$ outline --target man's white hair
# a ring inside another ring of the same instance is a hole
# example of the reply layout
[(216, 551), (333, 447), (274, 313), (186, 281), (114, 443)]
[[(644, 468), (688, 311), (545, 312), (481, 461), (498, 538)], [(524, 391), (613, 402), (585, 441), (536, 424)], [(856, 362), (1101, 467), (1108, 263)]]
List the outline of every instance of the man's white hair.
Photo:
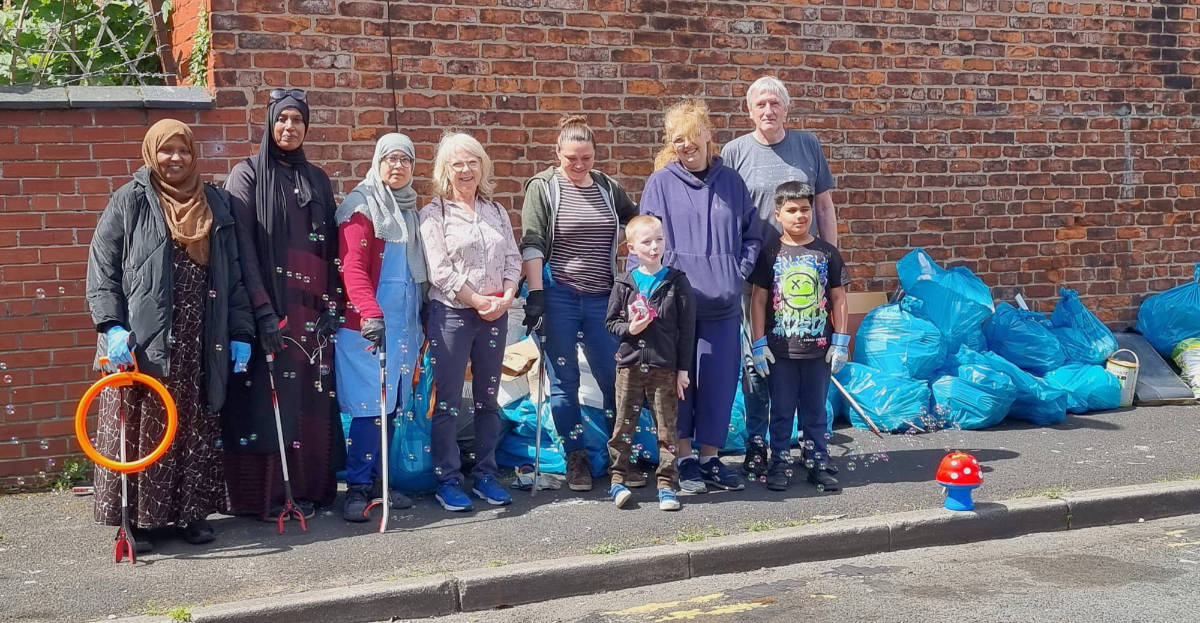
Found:
[(784, 108), (790, 108), (790, 97), (784, 84), (778, 79), (773, 76), (766, 75), (761, 77), (751, 84), (746, 93), (746, 102), (749, 109), (752, 105), (752, 98), (762, 92), (766, 92), (777, 96), (780, 100)]

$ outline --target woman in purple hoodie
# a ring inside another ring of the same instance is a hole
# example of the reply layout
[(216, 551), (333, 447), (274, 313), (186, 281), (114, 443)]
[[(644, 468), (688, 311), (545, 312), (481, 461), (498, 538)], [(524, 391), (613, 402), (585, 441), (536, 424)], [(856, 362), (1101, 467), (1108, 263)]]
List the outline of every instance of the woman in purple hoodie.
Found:
[[(762, 224), (741, 175), (721, 162), (705, 103), (691, 98), (669, 108), (665, 115), (664, 145), (656, 157), (656, 171), (648, 178), (639, 205), (640, 212), (662, 219), (667, 245), (662, 264), (686, 272), (697, 299), (695, 360), (691, 384), (678, 408), (678, 468), (681, 491), (704, 493), (708, 486), (738, 491), (745, 486), (740, 477), (717, 458), (718, 451), (725, 443), (741, 362), (740, 329), (742, 284), (752, 270), (761, 244)], [(692, 456), (693, 441), (700, 446), (700, 460)]]

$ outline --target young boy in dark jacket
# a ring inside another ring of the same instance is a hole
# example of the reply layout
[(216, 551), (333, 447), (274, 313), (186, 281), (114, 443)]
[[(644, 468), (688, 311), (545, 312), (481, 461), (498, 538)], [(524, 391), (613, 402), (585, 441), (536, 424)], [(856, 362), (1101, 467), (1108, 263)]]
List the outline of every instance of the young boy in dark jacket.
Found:
[(661, 265), (665, 242), (661, 223), (655, 216), (640, 215), (632, 219), (626, 227), (626, 237), (630, 252), (638, 257), (638, 266), (617, 279), (609, 299), (606, 323), (608, 330), (622, 340), (617, 350), (616, 409), (612, 436), (607, 445), (612, 463), (610, 494), (618, 508), (622, 507), (632, 495), (625, 483), (634, 484), (629, 469), (632, 460), (632, 434), (638, 422), (644, 398), (650, 404), (657, 426), (659, 465), (656, 472), (659, 506), (663, 510), (678, 510), (680, 506), (674, 487), (676, 472), (675, 450), (677, 406), (690, 382), (688, 370), (692, 367), (695, 339), (695, 299), (686, 275), (681, 271)]
[(750, 309), (754, 364), (760, 376), (766, 376), (772, 397), (769, 421), (771, 460), (766, 482), (768, 489), (787, 490), (791, 479), (790, 439), (797, 412), (804, 438), (804, 462), (809, 480), (821, 491), (836, 491), (840, 487), (828, 469), (826, 396), (831, 372), (837, 373), (848, 359), (847, 309), (845, 287), (849, 279), (837, 248), (810, 235), (812, 187), (796, 180), (782, 183), (775, 189), (775, 215), (783, 230), (780, 238), (763, 247), (749, 280), (753, 284)]

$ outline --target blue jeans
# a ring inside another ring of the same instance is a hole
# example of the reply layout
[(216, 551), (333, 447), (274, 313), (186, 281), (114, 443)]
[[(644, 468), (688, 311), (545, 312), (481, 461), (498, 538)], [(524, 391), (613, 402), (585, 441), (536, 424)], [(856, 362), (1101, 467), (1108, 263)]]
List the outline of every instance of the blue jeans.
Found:
[[(582, 421), (579, 397), (580, 372), (576, 345), (581, 343), (592, 374), (602, 394), (606, 415), (615, 409), (615, 378), (616, 374), (615, 355), (620, 341), (607, 330), (605, 323), (609, 298), (607, 294), (592, 294), (582, 293), (560, 283), (545, 288), (544, 350), (548, 363), (551, 410), (556, 429), (563, 441), (564, 451), (568, 453), (585, 449), (584, 435), (571, 432), (581, 430)], [(607, 433), (611, 433), (606, 419), (601, 425)]]

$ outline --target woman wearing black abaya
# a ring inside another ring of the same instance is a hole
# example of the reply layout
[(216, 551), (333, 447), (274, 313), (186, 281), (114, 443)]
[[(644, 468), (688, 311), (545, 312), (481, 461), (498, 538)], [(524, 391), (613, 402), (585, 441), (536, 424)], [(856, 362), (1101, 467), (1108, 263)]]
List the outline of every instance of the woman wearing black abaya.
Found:
[(247, 381), (231, 384), (222, 419), (229, 512), (274, 520), (284, 496), (265, 351), (276, 353), (275, 376), (293, 494), (307, 517), (312, 515), (314, 505), (330, 505), (336, 493), (335, 458), (344, 455), (332, 370), (334, 333), (341, 302), (341, 290), (334, 262), (337, 255), (336, 205), (328, 175), (306, 160), (302, 147), (309, 121), (309, 108), (303, 90), (277, 89), (270, 92), (265, 131), (258, 154), (235, 165), (225, 185), (234, 197), (245, 284), (254, 310), (260, 345), (250, 360)]

